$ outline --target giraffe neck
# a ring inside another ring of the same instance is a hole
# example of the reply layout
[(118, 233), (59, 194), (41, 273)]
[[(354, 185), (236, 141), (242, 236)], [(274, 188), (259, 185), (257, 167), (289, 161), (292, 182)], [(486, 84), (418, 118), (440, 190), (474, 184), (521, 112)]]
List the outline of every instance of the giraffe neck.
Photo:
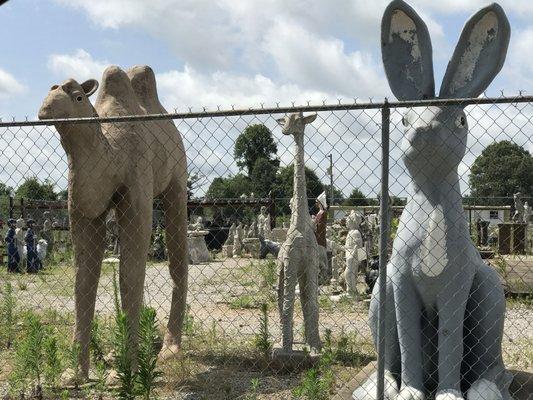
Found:
[(295, 144), (294, 175), (293, 202), (293, 208), (291, 216), (291, 225), (304, 226), (301, 224), (309, 224), (310, 217), (306, 189), (305, 164), (304, 139), (303, 131), (301, 134), (294, 134)]

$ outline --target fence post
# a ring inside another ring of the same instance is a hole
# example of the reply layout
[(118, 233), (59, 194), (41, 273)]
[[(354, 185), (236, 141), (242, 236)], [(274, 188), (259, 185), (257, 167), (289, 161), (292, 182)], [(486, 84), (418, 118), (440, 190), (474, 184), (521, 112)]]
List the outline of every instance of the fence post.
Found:
[(14, 218), (14, 200), (12, 196), (9, 196), (9, 218), (12, 219)]
[(379, 300), (378, 321), (377, 344), (378, 359), (377, 382), (377, 400), (383, 400), (384, 398), (385, 349), (386, 321), (386, 291), (388, 251), (389, 223), (389, 151), (390, 129), (390, 109), (386, 98), (381, 112), (382, 116), (382, 132), (381, 136), (382, 148), (381, 183), (380, 210), (380, 231), (379, 254)]

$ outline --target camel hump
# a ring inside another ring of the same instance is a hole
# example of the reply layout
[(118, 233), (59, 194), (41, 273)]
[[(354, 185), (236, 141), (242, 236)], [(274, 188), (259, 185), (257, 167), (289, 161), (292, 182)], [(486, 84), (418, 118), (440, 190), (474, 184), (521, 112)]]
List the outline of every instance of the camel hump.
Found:
[(141, 105), (147, 112), (156, 114), (161, 113), (168, 113), (160, 103), (158, 95), (155, 74), (152, 68), (146, 65), (136, 65), (129, 69), (127, 73), (134, 91)]
[(104, 116), (133, 115), (144, 114), (140, 106), (128, 76), (120, 67), (113, 65), (106, 68), (103, 73), (98, 97), (95, 104), (95, 107), (100, 115)]

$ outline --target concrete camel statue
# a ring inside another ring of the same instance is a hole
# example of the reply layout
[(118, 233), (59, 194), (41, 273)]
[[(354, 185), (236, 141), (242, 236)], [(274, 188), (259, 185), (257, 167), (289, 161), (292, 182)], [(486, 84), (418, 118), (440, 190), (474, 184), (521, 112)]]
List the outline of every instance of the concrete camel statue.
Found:
[[(407, 203), (400, 220), (387, 273), (387, 300), (385, 349), (385, 399), (422, 400), (434, 394), (436, 400), (463, 400), (464, 392), (469, 400), (508, 400), (511, 375), (504, 367), (501, 350), (505, 305), (504, 292), (497, 273), (483, 262), (471, 239), (462, 204), (458, 166), (467, 151), (468, 120), (461, 105), (429, 106), (407, 109), (402, 120), (405, 130), (402, 146), (403, 161), (412, 179)], [(502, 8), (495, 3), (480, 10), (466, 23), (442, 82), (439, 97), (445, 99), (477, 97), (484, 91), (503, 66), (510, 37), (509, 23)], [(394, 0), (383, 15), (381, 40), (383, 61), (391, 89), (399, 100), (435, 99), (431, 43), (427, 27), (415, 11), (402, 0)], [(376, 399), (374, 376), (352, 394), (355, 400)], [(370, 311), (371, 325), (376, 338), (379, 287), (378, 283), (374, 288)]]
[[(121, 250), (119, 279), (122, 307), (128, 318), (132, 340), (132, 354), (135, 354), (139, 314), (142, 305), (145, 269), (151, 232), (153, 198), (158, 196), (162, 199), (165, 216), (170, 274), (173, 284), (171, 309), (161, 356), (168, 357), (179, 350), (182, 326), (186, 303), (188, 262), (187, 249), (187, 164), (184, 147), (179, 132), (170, 120), (158, 121), (107, 123), (54, 123), (68, 159), (69, 172), (68, 187), (68, 204), (76, 274), (75, 283), (75, 309), (76, 319), (74, 339), (79, 346), (80, 375), (87, 378), (89, 369), (89, 347), (91, 324), (94, 315), (96, 295), (105, 245), (105, 216), (112, 207), (116, 209)], [(88, 98), (98, 89), (98, 81), (91, 79), (80, 84), (72, 79), (52, 87), (39, 112), (39, 119), (51, 119), (137, 115), (166, 112), (158, 101), (155, 77), (151, 68), (144, 66), (134, 67), (126, 73), (116, 66), (110, 66), (103, 74), (101, 87), (94, 108)]]

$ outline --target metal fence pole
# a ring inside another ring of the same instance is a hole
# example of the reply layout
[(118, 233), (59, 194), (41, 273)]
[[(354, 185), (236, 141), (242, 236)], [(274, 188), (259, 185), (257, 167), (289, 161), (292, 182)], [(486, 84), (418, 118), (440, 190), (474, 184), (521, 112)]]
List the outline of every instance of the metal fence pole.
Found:
[(377, 382), (377, 400), (383, 400), (384, 398), (385, 349), (386, 321), (386, 271), (388, 254), (389, 220), (389, 152), (390, 126), (390, 109), (387, 101), (385, 101), (382, 111), (382, 133), (381, 137), (382, 143), (381, 187), (380, 206), (380, 231), (379, 254), (379, 299), (378, 322), (377, 345), (378, 359)]

